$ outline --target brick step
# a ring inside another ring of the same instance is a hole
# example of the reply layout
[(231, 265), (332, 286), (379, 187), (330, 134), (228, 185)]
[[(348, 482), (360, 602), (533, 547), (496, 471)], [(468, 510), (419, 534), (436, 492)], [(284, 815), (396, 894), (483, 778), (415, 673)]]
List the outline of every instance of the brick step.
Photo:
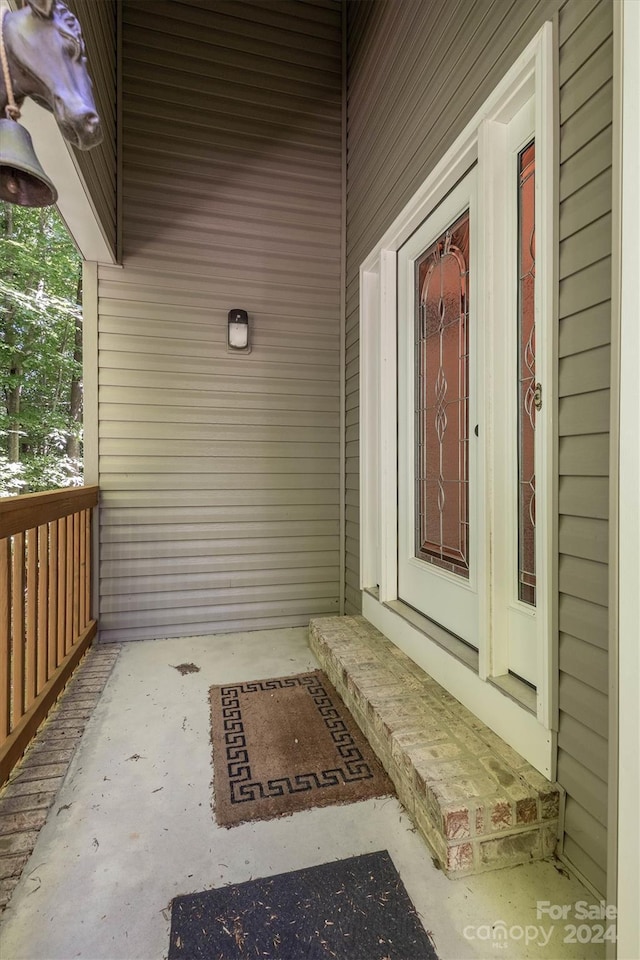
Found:
[(545, 778), (363, 617), (329, 617), (310, 620), (310, 647), (351, 712), (394, 783), (399, 798), (408, 810), (448, 877), (455, 878), (540, 859), (553, 854), (557, 843), (560, 787)]

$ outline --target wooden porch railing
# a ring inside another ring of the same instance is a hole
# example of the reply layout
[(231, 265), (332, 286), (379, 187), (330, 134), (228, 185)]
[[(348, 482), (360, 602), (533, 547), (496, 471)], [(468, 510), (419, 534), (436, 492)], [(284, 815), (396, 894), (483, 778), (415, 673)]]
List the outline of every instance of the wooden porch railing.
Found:
[(90, 486), (0, 499), (0, 785), (5, 782), (96, 634), (97, 622), (91, 618), (91, 513), (98, 501), (98, 486)]

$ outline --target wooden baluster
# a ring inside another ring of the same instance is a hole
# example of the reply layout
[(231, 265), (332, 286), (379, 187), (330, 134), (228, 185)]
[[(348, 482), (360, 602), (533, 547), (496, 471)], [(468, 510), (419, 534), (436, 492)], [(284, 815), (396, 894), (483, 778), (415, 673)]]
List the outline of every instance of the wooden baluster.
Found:
[(0, 742), (7, 736), (11, 728), (10, 718), (11, 692), (11, 606), (10, 602), (11, 592), (11, 542), (8, 537), (0, 541)]
[(49, 530), (48, 579), (49, 583), (48, 608), (48, 647), (47, 670), (49, 679), (54, 674), (58, 664), (57, 630), (58, 614), (58, 525), (56, 521), (48, 523)]
[(57, 521), (58, 531), (58, 553), (57, 574), (58, 578), (57, 627), (57, 659), (58, 665), (62, 663), (65, 655), (66, 589), (66, 521), (64, 517)]
[(48, 670), (48, 586), (49, 563), (48, 558), (48, 526), (44, 524), (38, 527), (38, 618), (37, 635), (38, 639), (37, 646), (37, 687), (38, 693), (42, 690), (46, 683), (49, 675)]
[(90, 508), (85, 511), (86, 520), (85, 531), (86, 544), (85, 547), (86, 569), (84, 585), (85, 591), (85, 599), (86, 621), (87, 625), (91, 621), (92, 617), (91, 596), (92, 582), (92, 512)]
[(73, 644), (73, 516), (69, 514), (66, 518), (66, 586), (65, 603), (66, 607), (65, 630), (65, 644), (64, 648), (65, 656), (69, 651)]
[(73, 639), (73, 644), (75, 644), (80, 634), (80, 593), (81, 583), (80, 576), (81, 572), (80, 567), (80, 516), (76, 513), (72, 517), (73, 527), (73, 631), (72, 635)]
[(34, 527), (27, 531), (26, 543), (27, 547), (26, 564), (26, 627), (25, 631), (26, 647), (26, 665), (25, 706), (27, 710), (34, 701), (37, 694), (37, 617), (38, 581), (37, 531)]
[(24, 713), (25, 691), (25, 601), (24, 593), (25, 541), (25, 534), (21, 532), (14, 535), (13, 540), (12, 573), (12, 619), (13, 627), (12, 634), (13, 642), (12, 647), (13, 679), (12, 727), (16, 727)]
[(80, 573), (79, 578), (79, 625), (81, 632), (86, 627), (87, 623), (85, 577), (86, 579), (86, 511), (82, 511), (79, 515), (79, 569)]

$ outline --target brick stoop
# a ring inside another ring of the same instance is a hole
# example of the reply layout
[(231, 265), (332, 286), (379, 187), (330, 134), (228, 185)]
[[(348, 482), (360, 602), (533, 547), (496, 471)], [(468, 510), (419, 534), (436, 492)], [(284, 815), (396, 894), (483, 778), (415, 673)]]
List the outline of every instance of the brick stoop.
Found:
[(310, 647), (341, 696), (392, 779), (400, 799), (433, 850), (447, 876), (455, 878), (543, 858), (555, 852), (558, 830), (560, 787), (545, 778), (363, 617), (329, 617), (310, 620)]

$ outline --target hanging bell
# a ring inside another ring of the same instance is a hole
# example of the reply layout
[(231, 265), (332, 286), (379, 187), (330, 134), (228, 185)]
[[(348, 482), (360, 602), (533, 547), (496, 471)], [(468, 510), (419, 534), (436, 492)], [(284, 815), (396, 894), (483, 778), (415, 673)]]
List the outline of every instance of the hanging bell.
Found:
[(57, 190), (41, 166), (35, 153), (29, 131), (13, 119), (0, 119), (0, 199), (18, 205), (28, 207), (42, 207), (54, 204), (58, 198)]

